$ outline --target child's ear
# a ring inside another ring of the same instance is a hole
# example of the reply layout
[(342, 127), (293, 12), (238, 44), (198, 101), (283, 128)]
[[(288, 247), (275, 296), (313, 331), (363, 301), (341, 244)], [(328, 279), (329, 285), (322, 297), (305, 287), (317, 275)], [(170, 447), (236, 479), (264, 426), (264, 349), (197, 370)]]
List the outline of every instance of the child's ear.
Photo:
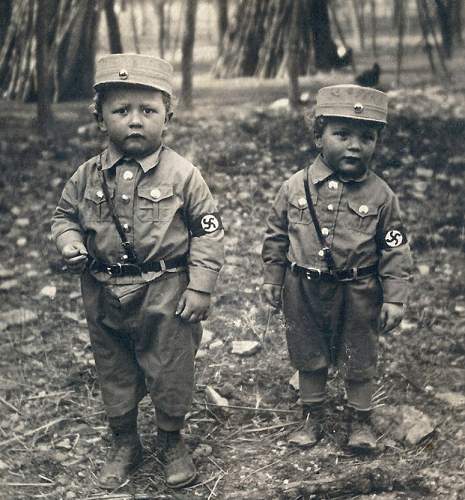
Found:
[(165, 118), (165, 126), (168, 125), (168, 124), (172, 118), (174, 113), (172, 112), (174, 111), (168, 111), (170, 112), (166, 113)]
[(322, 148), (322, 136), (320, 135), (315, 135), (314, 138), (314, 142), (317, 148), (320, 149)]
[(97, 124), (100, 131), (103, 132), (107, 132), (108, 130), (108, 129), (105, 123), (101, 114), (98, 114), (96, 117)]

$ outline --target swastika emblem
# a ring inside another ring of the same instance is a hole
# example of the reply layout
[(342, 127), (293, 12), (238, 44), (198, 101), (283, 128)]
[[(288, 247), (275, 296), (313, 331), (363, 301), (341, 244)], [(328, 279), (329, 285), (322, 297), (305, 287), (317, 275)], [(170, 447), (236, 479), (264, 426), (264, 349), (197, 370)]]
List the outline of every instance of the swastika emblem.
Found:
[(203, 216), (201, 220), (201, 225), (203, 229), (206, 233), (210, 233), (216, 231), (219, 227), (219, 222), (217, 218), (213, 215), (212, 214), (208, 214), (204, 216)]
[(399, 246), (403, 243), (404, 239), (403, 235), (402, 234), (399, 230), (389, 230), (385, 235), (385, 239), (386, 245), (392, 248)]

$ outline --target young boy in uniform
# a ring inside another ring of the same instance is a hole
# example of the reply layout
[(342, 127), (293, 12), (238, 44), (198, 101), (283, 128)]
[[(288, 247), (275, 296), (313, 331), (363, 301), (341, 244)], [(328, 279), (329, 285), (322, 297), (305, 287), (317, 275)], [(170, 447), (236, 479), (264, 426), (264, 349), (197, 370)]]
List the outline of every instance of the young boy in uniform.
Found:
[(291, 436), (291, 443), (304, 446), (315, 444), (321, 436), (328, 367), (334, 363), (344, 377), (347, 396), (347, 411), (350, 421), (348, 444), (351, 449), (372, 450), (377, 443), (370, 424), (370, 417), (376, 370), (379, 330), (386, 332), (396, 327), (401, 321), (408, 292), (411, 264), (410, 250), (402, 224), (397, 198), (388, 185), (369, 169), (379, 135), (387, 120), (387, 96), (380, 91), (353, 85), (337, 85), (320, 89), (317, 96), (313, 137), (320, 153), (312, 165), (294, 174), (280, 189), (269, 216), (262, 254), (265, 267), (263, 298), (274, 307), (279, 307), (282, 298), (288, 347), (291, 363), (299, 371), (300, 393), (305, 421), (302, 429)]
[(207, 317), (213, 290), (223, 261), (223, 230), (214, 200), (198, 169), (185, 159), (163, 144), (162, 135), (172, 115), (171, 106), (173, 69), (168, 62), (151, 56), (128, 54), (104, 56), (97, 64), (95, 84), (95, 115), (100, 129), (108, 134), (108, 148), (80, 166), (65, 186), (53, 218), (52, 235), (69, 269), (81, 273), (82, 296), (103, 400), (113, 437), (113, 443), (99, 477), (99, 483), (103, 488), (116, 489), (142, 461), (142, 449), (137, 430), (137, 410), (139, 402), (148, 392), (155, 406), (158, 428), (157, 441), (167, 484), (172, 487), (186, 486), (196, 478), (196, 469), (180, 433), (192, 400), (194, 380), (194, 357), (201, 338), (200, 322)]

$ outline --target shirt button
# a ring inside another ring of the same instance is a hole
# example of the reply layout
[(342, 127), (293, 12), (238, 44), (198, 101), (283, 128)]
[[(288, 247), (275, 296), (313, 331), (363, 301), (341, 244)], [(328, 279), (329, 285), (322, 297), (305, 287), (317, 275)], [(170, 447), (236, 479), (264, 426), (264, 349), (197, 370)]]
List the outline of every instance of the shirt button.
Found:
[(96, 192), (96, 196), (101, 199), (101, 197), (102, 199), (104, 195), (103, 191), (99, 190)]
[(157, 199), (161, 196), (161, 193), (159, 189), (157, 188), (150, 190), (150, 194), (152, 198)]
[(123, 179), (126, 180), (132, 180), (134, 176), (134, 174), (130, 171), (128, 170), (123, 173)]
[(322, 227), (322, 231), (321, 229), (323, 235), (326, 236), (328, 236), (330, 231), (329, 230), (329, 229), (324, 227), (323, 229)]
[(318, 253), (318, 254), (320, 257), (324, 257), (324, 251), (322, 250), (321, 249)]
[(368, 206), (364, 205), (361, 205), (359, 208), (359, 213), (362, 214), (367, 214), (369, 209), (368, 210)]
[(338, 182), (333, 180), (332, 180), (330, 181), (329, 181), (328, 185), (329, 189), (333, 190), (337, 190), (338, 188)]
[(129, 224), (125, 223), (122, 226), (125, 232), (130, 232), (130, 228)]
[(332, 204), (328, 204), (327, 208), (329, 211), (333, 211), (334, 209), (334, 205)]
[(130, 196), (126, 194), (122, 194), (122, 196), (121, 197), (124, 202), (128, 203), (130, 200)]
[(299, 207), (304, 208), (307, 204), (306, 199), (302, 197), (298, 199), (298, 203)]

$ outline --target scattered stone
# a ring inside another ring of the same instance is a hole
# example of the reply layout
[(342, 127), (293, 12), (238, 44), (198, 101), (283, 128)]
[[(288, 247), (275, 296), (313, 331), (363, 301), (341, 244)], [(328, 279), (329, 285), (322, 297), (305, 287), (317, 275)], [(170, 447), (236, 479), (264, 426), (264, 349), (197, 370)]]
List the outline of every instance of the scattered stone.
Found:
[(39, 276), (39, 272), (37, 270), (31, 269), (33, 270), (26, 271), (28, 272), (24, 275), (28, 278), (34, 278), (38, 276)]
[(203, 349), (199, 349), (196, 354), (195, 358), (196, 360), (200, 360), (204, 359), (207, 355), (207, 352)]
[(415, 329), (417, 325), (414, 323), (404, 319), (404, 320), (401, 321), (400, 328), (403, 331), (410, 331)]
[(209, 345), (209, 349), (214, 349), (222, 347), (224, 344), (224, 342), (220, 339), (218, 339), (214, 341)]
[(6, 279), (15, 276), (15, 271), (12, 269), (7, 269), (2, 266), (0, 266), (0, 279)]
[(7, 280), (1, 283), (0, 284), (0, 291), (8, 291), (19, 286), (19, 281), (15, 279), (10, 279), (12, 280)]
[(22, 227), (28, 227), (30, 224), (30, 220), (27, 218), (17, 218), (15, 222), (17, 226)]
[(417, 266), (418, 272), (419, 270), (420, 275), (429, 275), (430, 273), (430, 266), (426, 264), (420, 264)]
[(427, 415), (413, 407), (406, 405), (402, 405), (399, 409), (402, 418), (402, 422), (397, 430), (397, 434), (401, 439), (406, 441), (409, 445), (416, 445), (424, 438), (434, 431), (434, 427), (430, 419)]
[(8, 466), (4, 461), (0, 460), (0, 471), (3, 471), (8, 469)]
[(465, 406), (465, 395), (459, 393), (453, 392), (445, 392), (443, 393), (439, 393), (435, 394), (436, 397), (441, 400), (447, 402), (450, 406), (455, 407), (461, 407)]
[(207, 401), (208, 402), (214, 405), (216, 405), (224, 410), (226, 410), (228, 406), (229, 408), (229, 403), (227, 399), (223, 397), (214, 389), (211, 386), (207, 385), (205, 389), (205, 394)]
[(236, 391), (236, 387), (230, 382), (226, 382), (224, 383), (219, 388), (218, 386), (218, 391), (221, 395), (222, 396), (226, 398), (229, 398), (233, 397)]
[(464, 314), (465, 312), (465, 306), (462, 302), (462, 304), (456, 304), (454, 308), (454, 311), (459, 314)]
[(299, 373), (297, 370), (293, 375), (289, 381), (289, 385), (296, 391), (299, 391), (300, 386), (299, 383)]
[(74, 300), (81, 297), (81, 292), (79, 291), (74, 291), (76, 292), (71, 292), (69, 295), (69, 299), (72, 300)]
[(200, 444), (193, 452), (193, 459), (197, 459), (201, 457), (207, 457), (211, 455), (213, 450), (212, 451), (212, 447), (206, 444)]
[(11, 213), (16, 216), (19, 216), (21, 212), (21, 209), (17, 206), (11, 208)]
[(202, 345), (206, 345), (210, 343), (214, 339), (215, 335), (215, 333), (210, 330), (206, 329), (204, 329), (202, 335), (202, 339), (201, 343)]
[(70, 439), (66, 438), (60, 441), (55, 444), (55, 447), (59, 449), (70, 450), (72, 449), (72, 445)]
[(430, 179), (433, 177), (434, 173), (435, 172), (431, 169), (426, 168), (422, 167), (417, 167), (416, 169), (416, 173), (417, 177), (423, 178), (426, 179)]
[(38, 315), (34, 312), (30, 310), (22, 308), (19, 308), (0, 314), (0, 331), (4, 330), (11, 326), (19, 325), (28, 323), (34, 321), (38, 319)]
[(56, 286), (50, 285), (43, 287), (39, 293), (42, 297), (43, 296), (47, 297), (53, 300), (56, 296), (57, 291)]
[(19, 247), (24, 247), (27, 243), (27, 239), (25, 237), (21, 237), (17, 239), (16, 244)]
[(261, 346), (258, 341), (232, 341), (232, 354), (236, 354), (236, 355), (244, 357), (251, 356), (255, 354), (260, 350)]
[(81, 319), (78, 313), (73, 312), (69, 311), (67, 311), (63, 313), (63, 317), (79, 323), (80, 319)]
[(62, 184), (63, 180), (60, 177), (56, 177), (51, 180), (50, 185), (52, 188), (56, 188), (60, 186)]
[(279, 110), (288, 109), (289, 107), (289, 100), (286, 98), (280, 98), (269, 105), (269, 108), (275, 110)]

